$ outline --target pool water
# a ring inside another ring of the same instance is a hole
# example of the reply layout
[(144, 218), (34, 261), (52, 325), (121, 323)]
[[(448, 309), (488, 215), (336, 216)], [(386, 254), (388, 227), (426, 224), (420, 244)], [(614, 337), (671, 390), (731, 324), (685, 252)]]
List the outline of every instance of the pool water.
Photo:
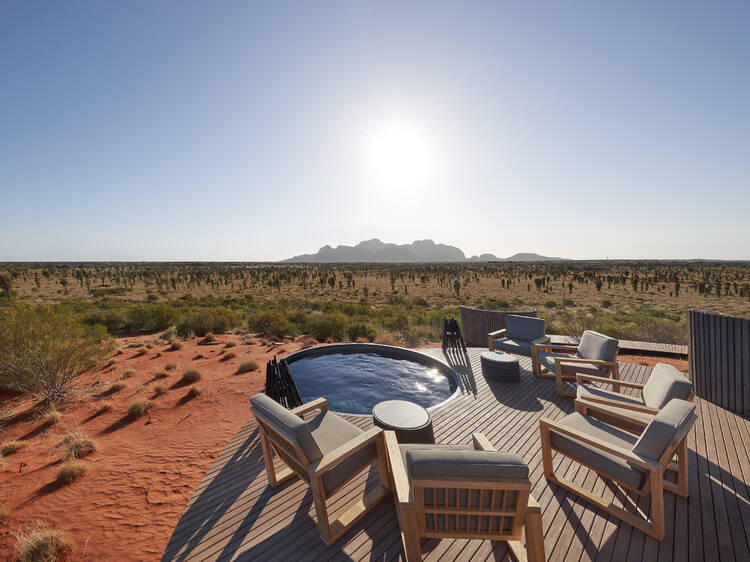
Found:
[(411, 401), (426, 408), (436, 405), (450, 398), (456, 388), (455, 382), (436, 368), (406, 359), (396, 359), (373, 353), (332, 353), (293, 360), (289, 367), (303, 402), (322, 397), (327, 399), (331, 410), (344, 413), (361, 414), (370, 414), (374, 405), (385, 400), (399, 399)]

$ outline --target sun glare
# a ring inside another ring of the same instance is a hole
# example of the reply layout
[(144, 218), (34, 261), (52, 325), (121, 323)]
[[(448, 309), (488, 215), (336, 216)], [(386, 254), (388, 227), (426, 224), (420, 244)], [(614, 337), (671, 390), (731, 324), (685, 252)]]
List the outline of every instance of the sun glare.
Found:
[(371, 139), (369, 159), (373, 174), (384, 187), (393, 188), (407, 188), (416, 187), (427, 179), (431, 167), (430, 156), (427, 141), (416, 129), (401, 125), (390, 125), (377, 132)]

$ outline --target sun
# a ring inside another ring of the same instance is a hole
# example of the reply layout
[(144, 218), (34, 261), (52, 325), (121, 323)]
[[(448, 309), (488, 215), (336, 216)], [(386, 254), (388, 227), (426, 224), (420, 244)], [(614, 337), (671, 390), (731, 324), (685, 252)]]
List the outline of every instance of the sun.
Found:
[(425, 182), (431, 170), (430, 152), (427, 140), (417, 129), (404, 125), (393, 124), (384, 127), (371, 136), (369, 150), (369, 164), (373, 175), (383, 187), (392, 188), (411, 188), (416, 187)]

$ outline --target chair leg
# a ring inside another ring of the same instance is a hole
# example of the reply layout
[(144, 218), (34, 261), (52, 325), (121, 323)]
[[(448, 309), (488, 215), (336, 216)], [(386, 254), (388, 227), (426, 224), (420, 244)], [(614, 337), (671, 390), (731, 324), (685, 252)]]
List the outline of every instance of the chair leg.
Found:
[(542, 521), (541, 510), (538, 505), (537, 508), (532, 510), (527, 511), (525, 524), (526, 552), (529, 562), (543, 562), (547, 559), (545, 558), (543, 528)]
[(552, 454), (550, 433), (548, 428), (540, 424), (540, 434), (543, 463), (543, 471), (545, 478), (549, 479), (553, 473)]
[(262, 430), (260, 432), (261, 448), (267, 475), (270, 485), (275, 488), (290, 479), (298, 477), (293, 471), (287, 468), (277, 473), (273, 461), (272, 448), (267, 438)]
[(420, 562), (422, 558), (420, 539), (417, 533), (417, 528), (416, 511), (412, 509), (399, 508), (397, 504), (397, 510), (401, 531), (402, 542), (406, 558), (406, 562)]
[(687, 498), (689, 494), (689, 482), (688, 453), (687, 440), (685, 437), (677, 448), (677, 462), (675, 467), (673, 463), (668, 466), (669, 470), (676, 470), (677, 474), (677, 485), (664, 479), (663, 485), (664, 489), (679, 496)]
[[(619, 364), (615, 361), (615, 362), (611, 369), (611, 376), (615, 381), (619, 381), (620, 377), (619, 376)], [(613, 383), (612, 387), (614, 392), (619, 393), (621, 388), (620, 384)]]
[(659, 541), (663, 539), (665, 534), (664, 496), (663, 480), (664, 474), (659, 471), (652, 471), (650, 475), (651, 493), (651, 506), (652, 532), (650, 534)]
[(324, 543), (329, 546), (333, 541), (331, 536), (329, 519), (322, 482), (321, 478), (314, 478), (310, 483), (317, 517), (317, 524), (320, 536)]

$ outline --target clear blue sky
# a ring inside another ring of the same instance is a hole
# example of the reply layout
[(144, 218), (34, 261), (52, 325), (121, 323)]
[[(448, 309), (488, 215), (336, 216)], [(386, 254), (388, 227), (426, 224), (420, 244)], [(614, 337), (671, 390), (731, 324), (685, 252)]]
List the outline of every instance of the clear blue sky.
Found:
[(575, 258), (750, 258), (750, 2), (705, 3), (679, 2), (426, 2), (145, 2), (1, 0), (0, 5), (0, 260), (274, 260), (317, 250), (322, 244), (350, 244), (374, 237), (400, 243), (426, 238), (457, 245), (469, 254), (491, 252), (503, 257), (523, 250)]

